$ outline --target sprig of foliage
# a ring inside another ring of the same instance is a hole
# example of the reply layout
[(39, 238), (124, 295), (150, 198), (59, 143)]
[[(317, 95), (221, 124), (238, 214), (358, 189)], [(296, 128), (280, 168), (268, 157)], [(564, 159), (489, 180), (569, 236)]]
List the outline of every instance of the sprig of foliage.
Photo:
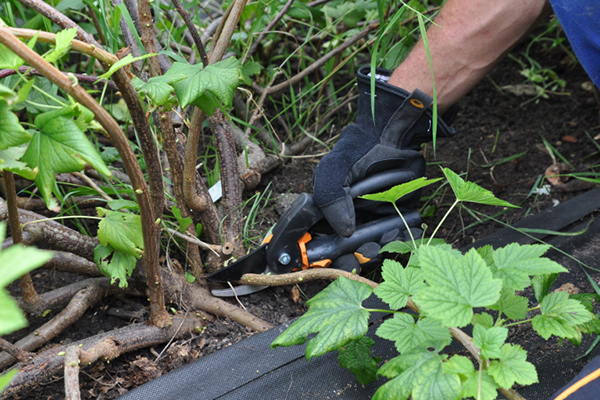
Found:
[[(405, 266), (396, 261), (385, 260), (382, 267), (383, 282), (373, 291), (388, 306), (393, 317), (385, 320), (374, 334), (393, 342), (400, 355), (387, 361), (377, 369), (378, 358), (371, 353), (372, 340), (365, 340), (370, 313), (375, 311), (363, 307), (362, 303), (372, 291), (368, 285), (341, 277), (307, 303), (309, 311), (295, 322), (272, 343), (272, 347), (285, 346), (304, 343), (310, 334), (318, 334), (307, 344), (306, 355), (307, 360), (329, 351), (338, 350), (340, 365), (349, 368), (363, 385), (381, 376), (391, 379), (377, 390), (374, 399), (453, 399), (469, 397), (495, 399), (499, 388), (510, 389), (514, 384), (529, 385), (538, 381), (535, 366), (527, 360), (527, 352), (518, 345), (507, 342), (509, 326), (529, 323), (545, 339), (555, 336), (580, 343), (582, 333), (600, 333), (596, 318), (581, 300), (591, 303), (595, 297), (572, 298), (565, 292), (549, 292), (557, 274), (568, 270), (544, 256), (550, 246), (513, 244), (497, 249), (487, 246), (462, 254), (434, 237), (410, 242), (393, 242), (382, 248), (385, 252), (411, 253), (410, 264)], [(477, 185), (465, 181), (452, 171), (444, 168), (444, 173), (457, 198), (455, 205), (463, 201), (513, 207)], [(479, 365), (476, 369), (471, 360), (463, 356), (448, 357), (440, 352), (452, 342), (451, 329), (471, 325)], [(432, 182), (422, 179), (400, 185), (386, 192), (368, 196), (368, 198), (395, 203), (397, 199)], [(514, 293), (533, 285), (538, 305), (530, 304), (530, 300)], [(481, 308), (498, 311), (496, 320), (487, 312), (480, 312)], [(414, 313), (405, 312), (408, 304)]]

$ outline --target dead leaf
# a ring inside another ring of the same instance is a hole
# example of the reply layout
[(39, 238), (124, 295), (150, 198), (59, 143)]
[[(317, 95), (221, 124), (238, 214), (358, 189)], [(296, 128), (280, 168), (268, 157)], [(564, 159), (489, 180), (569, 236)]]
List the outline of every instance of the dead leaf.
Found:
[(532, 97), (540, 95), (540, 87), (536, 85), (530, 84), (518, 84), (516, 85), (510, 85), (502, 86), (501, 89), (507, 92), (516, 96), (530, 96)]
[(571, 135), (565, 135), (567, 136), (563, 136), (562, 139), (565, 142), (572, 143), (576, 143), (578, 142), (577, 138)]
[(580, 292), (580, 289), (575, 286), (571, 283), (565, 283), (555, 290), (554, 292), (566, 292), (570, 295), (576, 294)]
[(301, 298), (299, 289), (295, 286), (294, 286), (291, 291), (291, 298), (294, 303), (297, 304), (301, 302)]
[(565, 163), (558, 163), (550, 166), (546, 169), (545, 174), (546, 179), (552, 184), (552, 186), (564, 192), (572, 192), (586, 190), (596, 185), (595, 183), (581, 180), (579, 179), (572, 179), (568, 176), (559, 176), (573, 172), (571, 168)]

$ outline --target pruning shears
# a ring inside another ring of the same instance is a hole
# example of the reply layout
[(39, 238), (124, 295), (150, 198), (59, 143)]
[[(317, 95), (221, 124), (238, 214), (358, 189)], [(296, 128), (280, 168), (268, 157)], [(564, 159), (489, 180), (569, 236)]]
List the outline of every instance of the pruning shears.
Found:
[[(374, 261), (378, 256), (380, 246), (368, 246), (364, 244), (380, 244), (385, 235), (388, 241), (395, 240), (399, 237), (408, 240), (406, 226), (391, 204), (359, 199), (358, 196), (382, 191), (416, 178), (414, 171), (403, 169), (383, 172), (368, 177), (350, 186), (350, 194), (354, 200), (357, 222), (357, 226), (353, 235), (348, 238), (336, 234), (326, 221), (311, 194), (303, 193), (298, 196), (272, 229), (272, 233), (265, 238), (262, 245), (234, 263), (208, 277), (208, 281), (229, 283), (239, 281), (244, 274), (251, 273), (281, 274), (313, 268), (337, 268), (349, 270), (355, 265), (362, 266)], [(223, 297), (246, 295), (266, 288), (266, 286), (243, 285), (234, 287), (230, 284), (231, 288), (211, 290), (213, 295)], [(421, 218), (418, 212), (413, 210), (405, 210), (401, 213), (414, 235), (420, 235)], [(420, 193), (416, 192), (399, 199), (399, 203), (405, 206), (412, 204), (419, 200)], [(361, 220), (367, 222), (358, 224)]]

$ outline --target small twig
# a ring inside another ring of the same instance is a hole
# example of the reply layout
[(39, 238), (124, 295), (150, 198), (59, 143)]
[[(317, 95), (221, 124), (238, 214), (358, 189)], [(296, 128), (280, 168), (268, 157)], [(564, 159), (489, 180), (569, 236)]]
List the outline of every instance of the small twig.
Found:
[(74, 175), (85, 181), (90, 187), (97, 191), (100, 196), (109, 202), (115, 200), (109, 196), (91, 179), (86, 175), (80, 172), (73, 172), (73, 176)]
[(4, 339), (0, 338), (0, 350), (5, 352), (9, 354), (20, 362), (28, 362), (33, 356), (33, 354), (25, 351), (17, 347)]
[[(267, 87), (267, 90), (264, 90), (256, 104), (256, 107), (248, 123), (248, 127), (247, 127), (245, 132), (245, 136), (250, 136), (251, 127), (262, 112), (262, 108), (265, 100), (268, 93), (268, 88), (271, 87), (276, 78), (280, 73), (280, 71), (276, 71), (273, 75), (272, 78)], [(280, 147), (278, 142), (278, 148)]]
[(363, 30), (358, 33), (338, 46), (333, 50), (322, 57), (315, 61), (309, 66), (289, 79), (279, 84), (266, 89), (261, 87), (254, 83), (252, 87), (260, 93), (266, 92), (269, 94), (274, 94), (288, 87), (288, 86), (296, 84), (307, 76), (313, 73), (321, 67), (332, 58), (338, 55), (373, 31), (379, 27), (379, 22), (372, 22), (366, 26)]
[(258, 36), (244, 57), (244, 61), (251, 57), (254, 52), (255, 52), (257, 48), (260, 43), (264, 38), (283, 17), (287, 12), (294, 2), (294, 0), (289, 0), (283, 7), (280, 12), (276, 15), (266, 27)]
[[(72, 75), (76, 77), (79, 83), (94, 84), (98, 81), (98, 85), (102, 86), (106, 84), (109, 89), (117, 91), (118, 89), (115, 83), (109, 80), (103, 79), (99, 81), (97, 77), (92, 75), (73, 73)], [(24, 74), (38, 76), (44, 76), (34, 69), (30, 67), (26, 66), (22, 66), (18, 68), (18, 72)], [(4, 78), (17, 73), (14, 69), (4, 69), (0, 71), (0, 79)], [(68, 73), (64, 72), (62, 73), (68, 76)]]
[(247, 311), (246, 307), (244, 305), (240, 300), (237, 294), (235, 289), (231, 283), (231, 282), (227, 281), (229, 282), (227, 282), (232, 291), (234, 295), (236, 300), (241, 307), (246, 311)]
[(76, 344), (71, 346), (66, 348), (64, 359), (64, 373), (65, 395), (66, 400), (81, 400), (79, 382), (79, 348)]
[(213, 34), (215, 33), (224, 17), (218, 17), (209, 24), (204, 31), (201, 37), (201, 39), (202, 43), (206, 43)]
[(210, 250), (219, 257), (222, 251), (222, 246), (218, 245), (215, 245), (204, 242), (197, 238), (181, 233), (179, 231), (169, 228), (165, 228), (169, 233), (186, 241), (190, 243), (194, 244), (206, 250)]
[(175, 331), (170, 339), (161, 352), (157, 357), (154, 362), (156, 363), (159, 360), (162, 355), (168, 348), (172, 342), (177, 336), (183, 325), (189, 313), (189, 309), (186, 309), (186, 313), (182, 319), (180, 324), (176, 331)]
[(201, 61), (205, 67), (209, 63), (207, 54), (200, 36), (188, 13), (183, 7), (179, 0), (172, 0), (173, 3), (177, 11), (183, 19), (188, 29), (191, 34), (195, 44), (199, 52)]

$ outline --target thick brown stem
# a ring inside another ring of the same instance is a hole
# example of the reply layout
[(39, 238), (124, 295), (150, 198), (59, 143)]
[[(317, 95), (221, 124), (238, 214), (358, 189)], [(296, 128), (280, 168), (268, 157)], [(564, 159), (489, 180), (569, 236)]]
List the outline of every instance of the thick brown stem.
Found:
[(225, 242), (233, 246), (235, 254), (239, 256), (243, 256), (244, 251), (242, 247), (242, 212), (241, 208), (242, 200), (242, 184), (239, 173), (234, 138), (233, 128), (228, 120), (219, 109), (214, 116), (209, 119), (217, 145), (217, 151), (219, 162), (223, 197), (221, 203), (224, 205), (225, 213), (223, 224), (223, 231)]
[[(19, 209), (19, 221), (23, 228), (23, 240), (24, 244), (29, 245), (39, 242), (44, 242), (56, 249), (74, 253), (83, 257), (89, 260), (93, 260), (94, 256), (94, 248), (100, 243), (97, 238), (86, 236), (76, 231), (66, 227), (39, 214), (26, 210)], [(0, 219), (5, 220), (8, 218), (8, 207), (6, 202), (0, 198)]]
[(220, 317), (229, 318), (253, 330), (260, 332), (265, 331), (272, 328), (272, 325), (242, 309), (223, 300), (212, 296), (208, 290), (195, 284), (190, 283), (181, 275), (168, 271), (164, 271), (163, 278), (165, 280), (169, 298), (175, 300), (182, 298), (189, 302), (188, 305), (193, 309), (198, 309)]
[(84, 258), (71, 253), (60, 251), (53, 251), (53, 256), (51, 260), (45, 264), (42, 268), (47, 269), (92, 277), (99, 277), (103, 276), (95, 263)]
[[(11, 233), (13, 240), (13, 244), (19, 244), (23, 242), (23, 239), (21, 227), (19, 220), (19, 213), (17, 205), (17, 199), (14, 178), (14, 174), (6, 169), (3, 173), (6, 191), (7, 202)], [(35, 309), (39, 303), (40, 299), (38, 294), (35, 289), (30, 274), (26, 272), (19, 280), (25, 306), (25, 311), (29, 311)]]
[(184, 152), (183, 181), (184, 198), (186, 203), (189, 208), (201, 214), (206, 227), (208, 240), (214, 243), (218, 243), (219, 239), (218, 228), (220, 223), (220, 219), (216, 208), (209, 194), (208, 189), (204, 183), (199, 177), (195, 168), (197, 159), (198, 145), (204, 113), (199, 108), (195, 108), (192, 117)]
[(203, 322), (202, 317), (189, 316), (185, 317), (175, 316), (172, 323), (161, 329), (155, 326), (144, 324), (136, 324), (97, 335), (71, 344), (50, 349), (40, 354), (29, 363), (25, 365), (17, 365), (21, 368), (5, 391), (0, 394), (0, 399), (6, 399), (27, 388), (34, 386), (42, 380), (60, 372), (64, 365), (64, 357), (59, 355), (66, 351), (68, 347), (78, 346), (80, 350), (80, 367), (86, 367), (99, 360), (109, 361), (125, 353), (147, 347), (154, 346), (185, 335), (202, 328)]
[[(26, 45), (4, 28), (0, 28), (0, 41), (10, 49), (43, 74), (47, 78), (93, 112), (97, 121), (103, 126), (122, 159), (133, 186), (140, 209), (142, 220), (142, 228), (144, 239), (144, 253), (143, 260), (147, 271), (148, 281), (154, 283), (149, 286), (152, 322), (158, 326), (166, 326), (171, 319), (164, 308), (164, 298), (158, 261), (159, 246), (158, 235), (158, 226), (155, 221), (151, 202), (144, 176), (139, 166), (137, 159), (130, 146), (126, 136), (111, 115), (92, 98), (83, 87), (76, 85)], [(115, 79), (117, 85), (121, 88), (122, 79)], [(124, 75), (124, 71), (120, 70), (114, 76), (118, 76), (120, 71)], [(130, 109), (131, 113), (135, 115), (135, 110)], [(124, 80), (131, 84), (124, 76)], [(146, 163), (153, 163), (150, 159)], [(162, 175), (159, 176), (162, 184)], [(135, 97), (139, 104), (139, 99)]]
[(65, 350), (64, 363), (64, 373), (65, 395), (65, 400), (81, 400), (79, 382), (79, 346), (70, 346)]
[[(158, 112), (158, 120), (165, 144), (167, 155), (173, 178), (174, 190), (177, 203), (183, 218), (191, 217), (189, 210), (185, 205), (185, 200), (183, 194), (182, 163), (177, 150), (175, 135), (170, 112)], [(142, 35), (142, 40), (147, 52), (152, 53), (156, 52), (154, 32), (152, 28), (153, 24), (150, 10), (149, 1), (141, 0), (138, 3)], [(198, 279), (202, 276), (203, 272), (199, 249), (192, 244), (188, 244), (188, 254), (193, 273)], [(150, 71), (151, 76), (157, 76), (161, 75), (161, 71), (157, 57), (150, 57), (151, 66)], [(194, 227), (192, 225), (187, 229), (190, 234), (194, 235)]]

